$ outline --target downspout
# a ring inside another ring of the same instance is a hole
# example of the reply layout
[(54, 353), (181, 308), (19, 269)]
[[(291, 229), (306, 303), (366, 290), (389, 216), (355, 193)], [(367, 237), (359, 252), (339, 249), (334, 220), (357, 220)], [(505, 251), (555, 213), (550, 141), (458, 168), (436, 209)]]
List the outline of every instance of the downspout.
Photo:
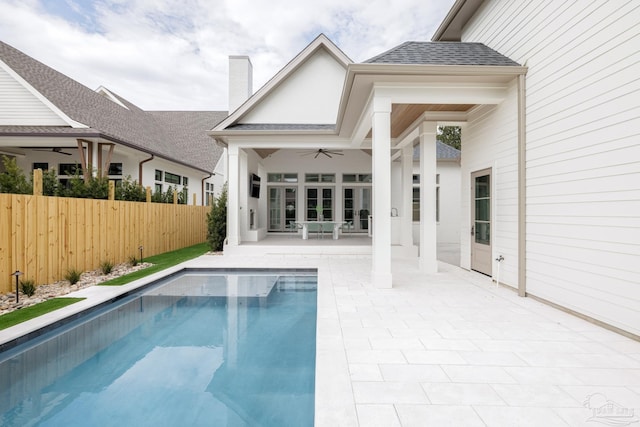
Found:
[(201, 181), (201, 194), (202, 206), (206, 206), (205, 193), (205, 180), (206, 180), (212, 177), (216, 173), (210, 173), (208, 176), (204, 177)]
[(526, 82), (524, 74), (520, 74), (517, 81), (518, 89), (518, 295), (524, 297), (527, 295), (526, 290), (526, 97), (525, 86)]
[(141, 186), (142, 186), (143, 171), (143, 164), (152, 160), (156, 157), (152, 154), (150, 158), (143, 160), (139, 163), (139, 179), (138, 181)]

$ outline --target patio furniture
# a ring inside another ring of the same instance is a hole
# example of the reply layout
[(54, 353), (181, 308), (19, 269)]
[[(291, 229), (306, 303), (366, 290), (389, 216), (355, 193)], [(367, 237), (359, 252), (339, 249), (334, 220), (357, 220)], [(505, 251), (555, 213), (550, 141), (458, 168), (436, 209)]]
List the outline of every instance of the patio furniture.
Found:
[(307, 241), (308, 237), (309, 231), (316, 233), (318, 238), (323, 237), (324, 232), (332, 232), (332, 238), (335, 240), (339, 239), (339, 229), (347, 222), (341, 221), (298, 221), (297, 224), (301, 225), (302, 229), (302, 239)]

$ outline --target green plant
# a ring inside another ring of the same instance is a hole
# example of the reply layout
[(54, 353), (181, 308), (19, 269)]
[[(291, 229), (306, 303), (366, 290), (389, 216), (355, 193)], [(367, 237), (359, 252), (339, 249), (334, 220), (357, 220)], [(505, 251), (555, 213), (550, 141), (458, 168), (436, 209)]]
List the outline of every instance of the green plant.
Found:
[(64, 276), (65, 280), (69, 281), (71, 285), (75, 284), (80, 280), (81, 276), (81, 272), (74, 268), (70, 268)]
[(146, 201), (146, 190), (136, 180), (132, 180), (131, 176), (126, 176), (116, 187), (115, 197), (117, 200), (132, 201)]
[(219, 197), (213, 201), (210, 212), (207, 215), (207, 241), (212, 251), (221, 251), (223, 248), (225, 238), (226, 240), (227, 216), (227, 186), (226, 183)]
[(36, 292), (36, 288), (35, 281), (30, 279), (20, 280), (20, 289), (23, 294), (29, 297), (33, 296)]
[(48, 196), (60, 196), (63, 188), (58, 180), (56, 169), (53, 168), (43, 172), (43, 195)]
[(138, 265), (140, 261), (135, 255), (131, 255), (128, 259), (128, 262), (130, 266), (134, 267)]
[(107, 275), (111, 273), (114, 267), (114, 263), (108, 260), (106, 260), (100, 263), (100, 268), (101, 272), (105, 275)]
[(2, 161), (4, 168), (4, 172), (0, 173), (0, 193), (23, 194), (31, 194), (33, 190), (31, 185), (28, 181), (22, 170), (18, 166), (15, 158), (2, 155)]

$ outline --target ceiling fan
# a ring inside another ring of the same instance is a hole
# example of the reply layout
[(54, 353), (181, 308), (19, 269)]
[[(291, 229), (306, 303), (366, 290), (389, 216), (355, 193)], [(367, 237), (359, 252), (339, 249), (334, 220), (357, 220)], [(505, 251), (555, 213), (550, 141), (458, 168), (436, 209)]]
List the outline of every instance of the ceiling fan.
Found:
[(314, 159), (317, 158), (321, 153), (329, 158), (332, 158), (334, 154), (335, 155), (340, 155), (340, 156), (344, 155), (341, 150), (330, 150), (319, 148), (321, 149), (314, 150), (310, 150), (303, 152), (301, 152), (301, 156), (307, 156), (314, 155)]
[(58, 147), (54, 147), (52, 148), (36, 148), (32, 150), (35, 151), (45, 151), (49, 152), (49, 151), (65, 155), (67, 155), (71, 156), (73, 154), (62, 151), (62, 148)]

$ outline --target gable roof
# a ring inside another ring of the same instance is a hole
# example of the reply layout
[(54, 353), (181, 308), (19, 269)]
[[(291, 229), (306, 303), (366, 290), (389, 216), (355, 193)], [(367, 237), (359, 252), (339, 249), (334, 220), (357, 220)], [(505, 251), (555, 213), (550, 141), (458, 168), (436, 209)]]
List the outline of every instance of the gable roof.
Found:
[[(332, 56), (346, 67), (353, 62), (325, 35), (321, 33), (295, 57), (262, 87), (237, 109), (233, 112), (223, 121), (213, 128), (213, 132), (221, 130), (228, 129), (237, 124), (238, 121), (271, 93), (309, 59), (316, 52), (320, 49), (325, 49)], [(292, 130), (287, 125), (283, 125), (285, 130)], [(236, 130), (245, 130), (240, 127), (235, 127)], [(264, 126), (269, 126), (265, 123)], [(290, 125), (295, 127), (297, 125)]]
[(219, 111), (197, 112), (155, 112), (145, 111), (111, 91), (105, 97), (104, 90), (99, 93), (36, 60), (0, 40), (0, 59), (40, 94), (71, 119), (88, 128), (68, 127), (0, 126), (0, 135), (29, 135), (58, 134), (101, 137), (171, 161), (208, 172), (213, 171), (222, 151), (205, 132), (227, 116), (227, 112)]
[(368, 60), (364, 63), (381, 64), (439, 65), (497, 66), (520, 66), (516, 62), (486, 46), (481, 43), (443, 42), (428, 42), (408, 41)]

